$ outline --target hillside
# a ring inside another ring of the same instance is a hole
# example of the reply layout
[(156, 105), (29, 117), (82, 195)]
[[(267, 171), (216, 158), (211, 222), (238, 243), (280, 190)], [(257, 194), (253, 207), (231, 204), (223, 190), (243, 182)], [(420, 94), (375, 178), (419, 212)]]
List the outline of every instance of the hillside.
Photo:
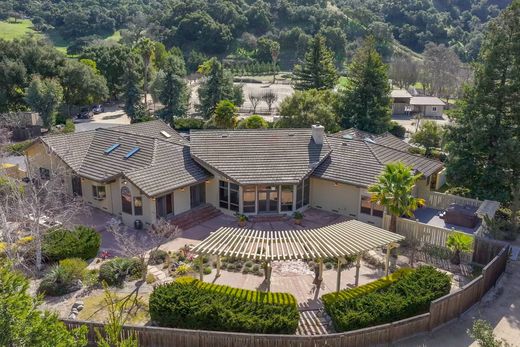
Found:
[[(11, 16), (28, 17), (37, 31), (61, 38), (69, 48), (69, 53), (78, 53), (85, 46), (98, 39), (109, 37), (121, 29), (122, 39), (130, 42), (144, 35), (148, 35), (169, 47), (178, 46), (195, 60), (200, 60), (201, 56), (217, 55), (223, 57), (230, 55), (234, 59), (270, 61), (270, 54), (265, 50), (270, 39), (280, 42), (280, 62), (283, 68), (290, 67), (301, 58), (311, 36), (317, 33), (323, 34), (335, 54), (338, 65), (348, 58), (361, 37), (371, 34), (377, 38), (380, 52), (387, 58), (395, 51), (416, 56), (421, 53), (427, 42), (443, 43), (452, 47), (464, 61), (473, 60), (479, 50), (482, 29), (489, 20), (497, 15), (510, 1), (506, 0), (390, 0), (382, 2), (378, 0), (258, 0), (194, 0), (190, 1), (178, 0), (73, 0), (57, 2), (50, 0), (4, 0), (0, 5), (0, 20)], [(1, 35), (12, 38), (13, 34), (3, 30)]]

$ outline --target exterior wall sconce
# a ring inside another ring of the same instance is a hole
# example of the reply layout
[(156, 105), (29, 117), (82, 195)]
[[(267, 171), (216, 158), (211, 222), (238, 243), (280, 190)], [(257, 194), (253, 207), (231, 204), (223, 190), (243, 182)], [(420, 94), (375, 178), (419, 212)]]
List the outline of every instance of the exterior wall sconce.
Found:
[(127, 180), (124, 180), (121, 182), (125, 185), (128, 183)]

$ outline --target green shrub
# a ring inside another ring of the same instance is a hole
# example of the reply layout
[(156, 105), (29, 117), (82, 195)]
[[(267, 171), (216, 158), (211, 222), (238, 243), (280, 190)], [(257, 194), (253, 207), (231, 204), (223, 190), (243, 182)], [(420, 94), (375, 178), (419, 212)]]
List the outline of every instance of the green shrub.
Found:
[(331, 317), (336, 331), (348, 331), (386, 323), (410, 317), (427, 311), (432, 301), (449, 293), (451, 286), (451, 278), (446, 274), (438, 271), (430, 266), (422, 266), (415, 270), (400, 271), (390, 276), (357, 288), (343, 291), (338, 294), (327, 294), (322, 297), (326, 311)]
[(42, 245), (43, 255), (48, 259), (52, 261), (57, 261), (68, 258), (80, 258), (85, 260), (93, 258), (97, 255), (101, 242), (101, 238), (99, 233), (95, 229), (83, 226), (78, 226), (73, 230), (61, 229), (55, 229), (51, 231), (44, 236)]
[(67, 119), (65, 123), (65, 125), (62, 132), (65, 133), (74, 133), (75, 131), (75, 126), (74, 122), (70, 119)]
[(245, 265), (245, 267), (249, 268), (253, 267), (253, 262), (251, 261), (246, 261), (244, 265)]
[(389, 133), (401, 139), (404, 139), (406, 132), (406, 128), (398, 123), (394, 121), (392, 121), (390, 125)]
[(139, 259), (133, 258), (116, 258), (114, 259), (102, 264), (99, 271), (99, 280), (106, 283), (111, 286), (118, 286), (122, 285), (125, 280), (130, 279), (137, 279), (142, 277), (144, 271), (143, 266)]
[(187, 274), (192, 270), (190, 266), (186, 264), (180, 264), (175, 271), (176, 276), (183, 276)]
[(50, 296), (60, 296), (80, 289), (82, 285), (81, 281), (82, 277), (82, 271), (79, 271), (78, 263), (70, 262), (63, 265), (54, 265), (48, 273), (44, 277), (38, 288), (38, 293)]
[(26, 140), (26, 141), (10, 144), (6, 146), (5, 147), (5, 151), (11, 155), (24, 155), (24, 151), (32, 144), (33, 140)]
[(192, 118), (185, 117), (187, 118), (176, 118), (173, 122), (174, 128), (179, 131), (188, 131), (191, 129), (202, 129), (204, 124), (204, 119)]
[(167, 252), (159, 249), (160, 250), (155, 250), (151, 252), (150, 251), (149, 260), (149, 264), (153, 265), (157, 265), (161, 264), (165, 262), (169, 256)]
[(150, 297), (149, 307), (152, 320), (160, 326), (180, 328), (243, 332), (258, 333), (282, 333), (293, 334), (297, 329), (299, 317), (296, 300), (292, 295), (284, 293), (269, 293), (242, 289), (202, 282), (191, 278), (183, 277), (174, 282), (156, 287)]
[(204, 267), (203, 270), (203, 274), (207, 275), (210, 274), (211, 274), (212, 270), (212, 268), (208, 266), (206, 267)]
[(88, 264), (83, 260), (78, 258), (68, 258), (59, 261), (59, 266), (60, 266), (66, 270), (69, 274), (75, 278), (80, 279), (82, 279)]

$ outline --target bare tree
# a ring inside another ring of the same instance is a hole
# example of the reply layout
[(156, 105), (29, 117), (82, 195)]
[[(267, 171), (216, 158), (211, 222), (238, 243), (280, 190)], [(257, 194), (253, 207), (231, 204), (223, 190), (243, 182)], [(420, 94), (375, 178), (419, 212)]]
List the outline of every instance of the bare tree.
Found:
[[(3, 180), (2, 198), (0, 200), (0, 237), (6, 245), (7, 255), (13, 259), (15, 264), (24, 266), (27, 270), (31, 269), (29, 263), (33, 263), (37, 270), (41, 270), (43, 264), (42, 253), (42, 244), (43, 238), (50, 228), (62, 226), (67, 227), (73, 225), (72, 220), (79, 212), (85, 212), (83, 201), (69, 193), (66, 187), (66, 182), (70, 182), (70, 172), (59, 166), (54, 166), (52, 172), (43, 168), (38, 171), (31, 170), (30, 162), (28, 162), (27, 179), (23, 181), (17, 178), (4, 175)], [(20, 253), (20, 240), (30, 236), (34, 254), (27, 253), (35, 258), (28, 260), (24, 253)]]
[(248, 96), (248, 98), (252, 106), (252, 113), (254, 114), (256, 113), (256, 109), (258, 105), (261, 100), (261, 96), (251, 93)]
[(389, 68), (389, 75), (393, 82), (401, 89), (405, 89), (412, 85), (416, 83), (419, 77), (419, 63), (413, 60), (408, 56), (398, 56), (391, 61)]
[(269, 112), (271, 114), (272, 106), (278, 99), (278, 95), (270, 89), (264, 93), (261, 98), (261, 99), (267, 103)]
[(167, 242), (177, 237), (180, 231), (178, 227), (164, 219), (160, 219), (157, 223), (151, 226), (146, 233), (129, 231), (127, 227), (121, 224), (120, 220), (115, 218), (107, 223), (106, 230), (113, 235), (124, 256), (139, 258), (143, 269), (142, 281), (146, 281), (147, 270), (150, 260), (150, 254), (156, 251)]

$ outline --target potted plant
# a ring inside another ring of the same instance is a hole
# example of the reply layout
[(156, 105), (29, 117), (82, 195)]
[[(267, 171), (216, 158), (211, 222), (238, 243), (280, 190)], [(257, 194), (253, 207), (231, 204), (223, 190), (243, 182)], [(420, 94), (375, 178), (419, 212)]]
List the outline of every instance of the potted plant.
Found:
[(247, 221), (248, 221), (248, 217), (246, 215), (240, 214), (236, 214), (239, 227), (243, 227), (245, 226)]
[(293, 213), (294, 223), (297, 225), (301, 225), (301, 222), (303, 218), (303, 213), (299, 212), (301, 211), (297, 211)]

